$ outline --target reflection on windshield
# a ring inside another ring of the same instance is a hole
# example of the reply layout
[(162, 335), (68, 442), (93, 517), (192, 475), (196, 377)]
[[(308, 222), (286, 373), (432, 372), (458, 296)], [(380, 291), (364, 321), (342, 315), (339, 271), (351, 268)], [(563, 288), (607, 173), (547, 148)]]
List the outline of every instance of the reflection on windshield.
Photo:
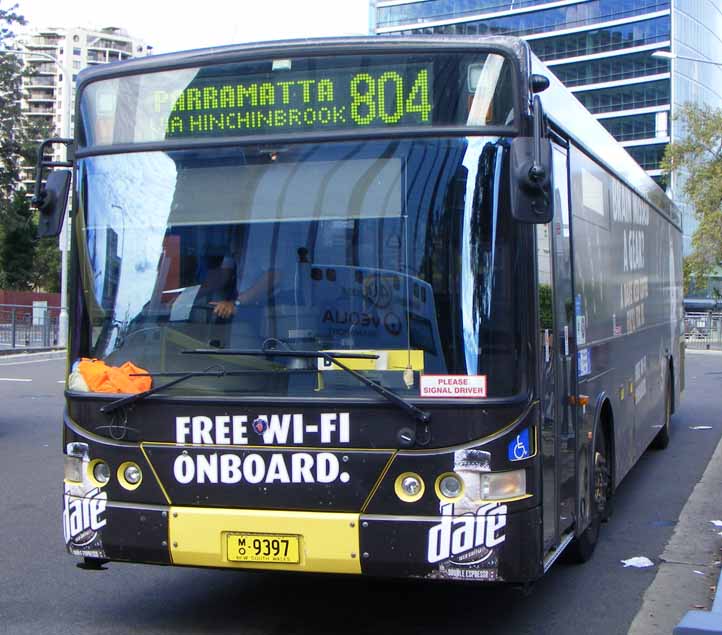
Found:
[[(390, 388), (418, 396), (420, 374), (488, 374), (490, 396), (508, 395), (518, 391), (519, 323), (515, 318), (514, 265), (509, 247), (516, 229), (499, 210), (506, 153), (502, 142), (487, 138), (306, 145), (269, 149), (177, 151), (94, 157), (80, 161), (80, 256), (85, 308), (93, 338), (86, 353), (114, 364), (130, 361), (155, 372), (189, 371), (222, 362), (218, 356), (186, 356), (181, 351), (196, 348), (260, 348), (272, 338), (291, 349), (374, 352), (377, 359), (355, 359), (352, 366)], [(311, 396), (320, 392), (369, 396), (359, 383), (316, 360), (224, 357), (222, 364), (248, 376), (197, 385), (214, 392)]]
[[(161, 251), (166, 230), (166, 218), (158, 212), (170, 209), (176, 178), (175, 163), (165, 154), (140, 154), (132, 162), (120, 161), (112, 157), (101, 157), (91, 162), (84, 162), (83, 177), (88, 179), (92, 185), (92, 206), (94, 210), (102, 210), (102, 221), (89, 223), (87, 233), (88, 254), (93, 272), (93, 289), (95, 298), (103, 309), (113, 313), (116, 320), (126, 323), (142, 311), (145, 302), (155, 287), (157, 276), (158, 255)], [(138, 187), (138, 174), (143, 174), (142, 187)], [(127, 282), (121, 285), (121, 279)]]
[(502, 169), (504, 157), (503, 147), (472, 138), (462, 164), (472, 173), (478, 172), (480, 181), (486, 186), (475, 191), (477, 183), (469, 178), (467, 184), (464, 208), (463, 235), (470, 237), (462, 244), (461, 289), (465, 359), (468, 374), (478, 374), (483, 339), (480, 335), (483, 326), (488, 327), (492, 309), (492, 293), (494, 286), (495, 258), (498, 250), (497, 237)]

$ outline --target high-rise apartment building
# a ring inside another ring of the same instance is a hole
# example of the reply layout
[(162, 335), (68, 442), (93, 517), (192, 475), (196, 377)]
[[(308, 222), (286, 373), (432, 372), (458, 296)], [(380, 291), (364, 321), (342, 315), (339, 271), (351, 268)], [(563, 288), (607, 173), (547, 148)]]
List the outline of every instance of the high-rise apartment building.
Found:
[(111, 27), (98, 29), (76, 28), (52, 28), (32, 29), (19, 39), (24, 60), (31, 70), (30, 76), (24, 80), (24, 98), (21, 106), (27, 114), (45, 124), (50, 134), (55, 134), (65, 137), (72, 137), (74, 121), (75, 78), (78, 72), (87, 66), (114, 62), (150, 54), (152, 48), (143, 41), (131, 36), (122, 29)]
[[(676, 110), (687, 101), (722, 108), (722, 3), (718, 0), (372, 0), (376, 17), (375, 30), (376, 34), (420, 34), (514, 35), (526, 38), (533, 50), (646, 170), (654, 178), (663, 184), (682, 209), (685, 251), (689, 252), (691, 235), (696, 225), (692, 212), (680, 194), (685, 174), (674, 173), (671, 183), (666, 183), (659, 165), (666, 145), (683, 134), (681, 122), (675, 119)], [(660, 50), (674, 54), (672, 60), (653, 55)]]

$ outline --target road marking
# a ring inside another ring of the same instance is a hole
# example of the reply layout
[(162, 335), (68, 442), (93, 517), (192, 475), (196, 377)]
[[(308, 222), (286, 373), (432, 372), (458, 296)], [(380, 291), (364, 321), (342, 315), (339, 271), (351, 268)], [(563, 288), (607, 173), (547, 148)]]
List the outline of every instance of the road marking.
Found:
[(0, 381), (19, 382), (32, 382), (32, 379), (20, 378), (0, 378)]
[(59, 361), (65, 361), (65, 357), (54, 357), (56, 358), (51, 358), (39, 360), (22, 361), (14, 362), (0, 362), (0, 367), (5, 366), (11, 366), (25, 364), (34, 364), (46, 362)]
[(64, 384), (65, 382), (65, 380), (57, 380), (56, 384), (57, 383)]

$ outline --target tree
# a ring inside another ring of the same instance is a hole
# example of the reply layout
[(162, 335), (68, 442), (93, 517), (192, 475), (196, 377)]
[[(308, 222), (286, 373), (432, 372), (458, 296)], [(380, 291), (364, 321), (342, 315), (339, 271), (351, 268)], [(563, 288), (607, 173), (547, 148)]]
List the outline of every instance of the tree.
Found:
[[(0, 52), (0, 287), (24, 290), (41, 288), (50, 291), (57, 291), (59, 287), (60, 254), (55, 240), (37, 241), (37, 212), (31, 210), (28, 197), (21, 181), (21, 166), (35, 164), (38, 140), (51, 135), (52, 131), (36, 123), (21, 111), (22, 81), (27, 72), (24, 68), (21, 55)], [(26, 24), (24, 17), (17, 12), (17, 4), (4, 9), (0, 0), (0, 51), (17, 51), (14, 28)]]
[(701, 279), (711, 273), (722, 260), (722, 110), (694, 104), (685, 104), (676, 116), (684, 123), (686, 133), (683, 139), (668, 146), (662, 166), (669, 171), (675, 170), (684, 177), (683, 192), (693, 206), (698, 225), (692, 237), (692, 253), (685, 260), (685, 289), (691, 278)]
[[(20, 105), (22, 94), (22, 82), (23, 66), (21, 58), (17, 55), (3, 52), (0, 56), (0, 214), (7, 211), (12, 202), (20, 177), (20, 160), (24, 137), (23, 116)], [(16, 12), (17, 4), (7, 9), (0, 7), (0, 51), (14, 50), (15, 38), (13, 29), (15, 25), (25, 25), (25, 19)]]
[(33, 288), (38, 289), (42, 289), (49, 292), (60, 292), (60, 284), (61, 253), (58, 246), (58, 238), (48, 238), (39, 240), (35, 246), (35, 255), (32, 273)]
[[(50, 292), (60, 292), (60, 279), (61, 257), (57, 238), (37, 239), (37, 218), (38, 212), (34, 211), (31, 222), (26, 225), (25, 229), (32, 240), (33, 244), (32, 248), (34, 257), (31, 271), (29, 273), (29, 278), (32, 282), (32, 289), (40, 289)], [(39, 141), (53, 135), (53, 131), (45, 125), (31, 122), (26, 127), (26, 133), (21, 150), (21, 154), (25, 165), (35, 165)]]
[(34, 214), (24, 190), (19, 190), (13, 196), (11, 203), (4, 216), (3, 225), (3, 239), (0, 245), (0, 286), (5, 289), (22, 290), (32, 290), (34, 286), (33, 275), (35, 264), (36, 241), (35, 236), (37, 227), (33, 221)]

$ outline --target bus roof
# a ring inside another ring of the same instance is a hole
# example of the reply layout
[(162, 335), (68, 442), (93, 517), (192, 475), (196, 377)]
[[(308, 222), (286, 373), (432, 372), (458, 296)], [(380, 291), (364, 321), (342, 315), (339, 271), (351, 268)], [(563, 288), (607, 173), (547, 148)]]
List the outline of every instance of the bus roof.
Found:
[(215, 63), (222, 63), (242, 57), (256, 57), (262, 55), (318, 55), (320, 50), (334, 54), (357, 51), (361, 48), (366, 52), (381, 52), (432, 49), (458, 50), (490, 47), (505, 52), (517, 60), (522, 76), (522, 91), (528, 91), (528, 78), (531, 73), (539, 73), (550, 78), (550, 86), (541, 95), (545, 113), (556, 127), (613, 173), (617, 175), (641, 196), (678, 226), (682, 223), (677, 208), (656, 183), (597, 120), (560, 81), (532, 52), (527, 42), (519, 38), (505, 36), (416, 35), (412, 36), (365, 36), (284, 40), (238, 44), (183, 51), (132, 59), (117, 63), (88, 67), (78, 74), (78, 87), (94, 81), (129, 74), (143, 73)]
[(128, 74), (158, 71), (173, 68), (224, 62), (226, 57), (232, 59), (238, 56), (249, 57), (272, 54), (319, 55), (320, 50), (335, 54), (346, 52), (358, 52), (360, 48), (367, 52), (381, 51), (390, 52), (408, 50), (439, 49), (472, 49), (480, 47), (490, 47), (505, 51), (519, 61), (523, 72), (528, 73), (527, 45), (523, 40), (513, 37), (436, 36), (421, 35), (417, 36), (363, 36), (282, 40), (229, 45), (182, 51), (131, 59), (116, 63), (86, 67), (78, 75), (78, 85), (95, 80)]
[(531, 61), (531, 72), (541, 74), (549, 78), (550, 86), (540, 94), (545, 115), (560, 131), (566, 133), (570, 139), (598, 161), (610, 172), (622, 179), (644, 199), (668, 218), (679, 228), (682, 224), (679, 211), (672, 201), (658, 185), (621, 145), (543, 63), (530, 51)]

